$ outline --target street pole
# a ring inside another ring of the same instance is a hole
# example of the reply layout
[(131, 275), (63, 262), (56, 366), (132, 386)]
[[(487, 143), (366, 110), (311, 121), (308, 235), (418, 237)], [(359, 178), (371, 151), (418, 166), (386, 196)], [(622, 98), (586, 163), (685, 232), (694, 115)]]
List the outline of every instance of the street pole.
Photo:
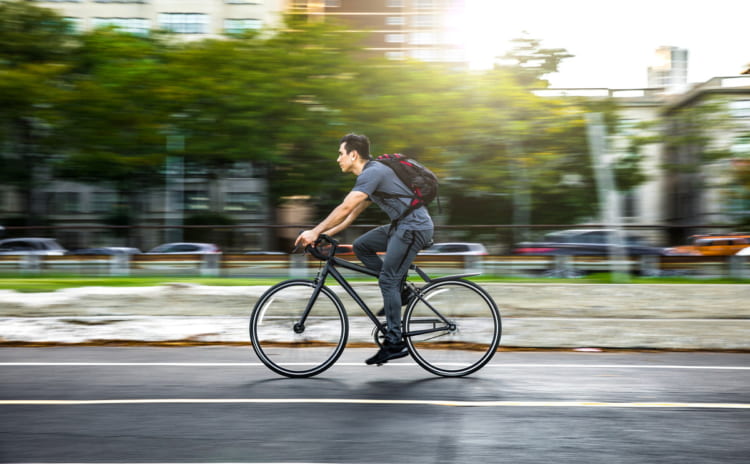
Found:
[(601, 113), (586, 113), (587, 133), (592, 163), (594, 170), (600, 208), (600, 220), (614, 230), (609, 248), (610, 273), (613, 281), (623, 282), (627, 280), (627, 271), (626, 256), (624, 252), (624, 236), (621, 222), (620, 205), (610, 164), (606, 158), (607, 154), (606, 131)]
[(184, 150), (184, 136), (180, 134), (168, 134), (166, 146), (168, 154), (166, 159), (165, 174), (165, 229), (164, 242), (180, 242), (183, 238), (182, 227), (183, 220), (184, 198), (184, 162), (182, 156), (168, 155), (175, 152), (182, 153)]

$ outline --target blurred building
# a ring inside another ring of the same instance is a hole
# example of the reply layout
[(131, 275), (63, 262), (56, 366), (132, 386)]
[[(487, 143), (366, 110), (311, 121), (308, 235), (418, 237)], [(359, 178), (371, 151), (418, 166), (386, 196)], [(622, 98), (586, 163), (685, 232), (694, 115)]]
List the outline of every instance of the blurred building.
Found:
[[(161, 243), (176, 241), (214, 242), (227, 251), (268, 250), (273, 240), (267, 233), (267, 226), (275, 221), (268, 197), (268, 184), (265, 171), (249, 163), (236, 163), (232, 168), (210, 173), (201, 168), (186, 166), (171, 156), (164, 173), (167, 182), (162, 186), (147, 189), (125, 198), (114, 189), (98, 183), (83, 183), (60, 180), (48, 177), (39, 180), (43, 186), (35, 192), (39, 214), (55, 227), (55, 235), (68, 249), (102, 246), (132, 246), (147, 250)], [(22, 217), (26, 215), (17, 192), (6, 186), (0, 186), (0, 217)], [(239, 225), (243, 228), (201, 228), (207, 225)], [(133, 221), (138, 225), (130, 231), (112, 226), (129, 224)]]
[[(675, 229), (675, 233), (684, 235), (686, 227), (703, 227), (738, 223), (750, 217), (750, 191), (736, 182), (736, 173), (743, 169), (750, 173), (750, 76), (715, 77), (682, 93), (674, 94), (661, 86), (641, 89), (545, 89), (536, 91), (536, 95), (560, 98), (611, 99), (617, 103), (620, 118), (618, 132), (607, 137), (607, 162), (629, 153), (631, 137), (653, 137), (654, 142), (642, 147), (643, 167), (648, 179), (632, 190), (618, 193), (607, 208), (619, 211), (624, 225), (650, 225)], [(684, 236), (664, 237), (669, 243), (680, 243)], [(702, 118), (702, 122), (695, 126), (696, 118)]]
[(423, 61), (461, 63), (465, 61), (464, 49), (452, 40), (453, 34), (449, 25), (450, 19), (458, 13), (464, 2), (456, 0), (292, 0), (288, 10), (290, 14), (312, 21), (334, 22), (344, 25), (348, 32), (355, 33), (369, 32), (363, 45), (367, 52), (393, 60), (398, 60), (411, 58)]
[[(663, 106), (662, 117), (666, 124), (662, 128), (664, 139), (681, 141), (677, 143), (664, 144), (662, 170), (666, 181), (664, 193), (664, 222), (671, 225), (716, 224), (731, 224), (750, 217), (750, 199), (745, 188), (738, 184), (735, 174), (740, 170), (750, 170), (750, 76), (715, 77), (695, 86), (685, 93), (673, 96)], [(718, 113), (707, 113), (711, 122), (707, 129), (693, 127), (691, 115), (700, 116), (701, 110), (714, 111), (718, 107)]]
[(648, 68), (648, 87), (655, 88), (664, 88), (669, 93), (674, 93), (683, 91), (687, 88), (688, 58), (688, 50), (676, 47), (663, 46), (655, 50), (654, 64)]
[(106, 25), (115, 25), (129, 32), (143, 34), (147, 34), (149, 30), (158, 29), (168, 30), (181, 35), (186, 39), (199, 39), (219, 36), (226, 33), (237, 33), (250, 29), (259, 29), (279, 25), (288, 0), (44, 0), (35, 2), (41, 6), (57, 10), (69, 20), (77, 30), (87, 30)]

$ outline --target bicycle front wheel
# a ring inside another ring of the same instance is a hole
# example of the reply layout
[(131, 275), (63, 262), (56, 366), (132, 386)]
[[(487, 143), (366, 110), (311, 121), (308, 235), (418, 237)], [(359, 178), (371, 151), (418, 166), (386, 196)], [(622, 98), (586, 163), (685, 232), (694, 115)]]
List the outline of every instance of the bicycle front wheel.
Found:
[(348, 339), (348, 319), (342, 303), (332, 290), (324, 285), (315, 296), (315, 283), (307, 280), (289, 280), (276, 285), (263, 294), (256, 304), (250, 319), (250, 336), (254, 350), (262, 362), (273, 371), (288, 377), (309, 377), (319, 374), (333, 365), (342, 353)]
[(487, 364), (494, 355), (499, 344), (501, 333), (501, 318), (498, 308), (490, 295), (475, 283), (459, 279), (432, 283), (422, 289), (419, 297), (412, 302), (405, 312), (404, 323), (405, 338), (413, 358), (422, 367), (433, 374), (449, 377), (459, 377), (473, 373)]

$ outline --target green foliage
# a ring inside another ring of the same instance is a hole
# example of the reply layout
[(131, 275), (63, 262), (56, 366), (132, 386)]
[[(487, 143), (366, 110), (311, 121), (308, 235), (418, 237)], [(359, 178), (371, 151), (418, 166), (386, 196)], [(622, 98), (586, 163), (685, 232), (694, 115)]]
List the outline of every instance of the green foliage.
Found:
[(550, 84), (541, 77), (545, 75), (557, 72), (560, 64), (565, 59), (575, 57), (562, 48), (541, 48), (541, 41), (524, 34), (524, 36), (511, 41), (514, 45), (510, 51), (500, 58), (500, 62), (496, 64), (496, 68), (508, 70), (514, 77), (520, 85), (528, 87), (546, 87)]
[[(35, 163), (53, 161), (57, 175), (74, 180), (107, 184), (120, 190), (130, 222), (137, 221), (138, 194), (163, 182), (166, 153), (174, 149), (189, 164), (208, 171), (211, 178), (236, 162), (250, 162), (267, 172), (273, 202), (290, 195), (311, 195), (322, 216), (344, 196), (354, 179), (340, 174), (336, 161), (337, 140), (348, 132), (365, 133), (373, 140), (373, 154), (403, 152), (425, 163), (441, 177), (441, 192), (450, 224), (514, 222), (521, 218), (537, 223), (573, 223), (597, 211), (583, 116), (594, 104), (536, 97), (528, 87), (546, 85), (543, 76), (556, 71), (561, 61), (570, 56), (562, 49), (541, 49), (539, 40), (520, 38), (510, 57), (515, 62), (484, 73), (470, 73), (445, 64), (408, 61), (396, 62), (365, 58), (357, 44), (359, 38), (332, 25), (294, 20), (278, 30), (234, 35), (225, 38), (186, 42), (173, 40), (167, 35), (138, 36), (107, 28), (70, 36), (62, 20), (51, 15), (50, 30), (43, 28), (26, 45), (26, 56), (14, 51), (0, 65), (0, 102), (13, 119), (0, 119), (4, 150), (15, 145), (26, 147), (26, 163), (5, 162), (6, 172), (33, 172)], [(9, 121), (35, 122), (33, 143), (16, 134), (24, 132)], [(30, 12), (12, 14), (20, 18), (46, 14), (22, 1), (13, 4)], [(624, 160), (623, 172), (637, 181), (632, 170), (638, 160)], [(615, 110), (609, 107), (602, 110), (611, 126), (616, 127)], [(383, 217), (372, 208), (363, 219), (382, 223)], [(0, 20), (0, 37), (14, 32)]]

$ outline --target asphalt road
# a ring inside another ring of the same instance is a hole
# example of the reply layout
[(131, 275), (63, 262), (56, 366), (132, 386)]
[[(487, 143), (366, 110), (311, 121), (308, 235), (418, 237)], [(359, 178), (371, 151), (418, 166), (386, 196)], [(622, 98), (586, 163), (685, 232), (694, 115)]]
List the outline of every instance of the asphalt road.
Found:
[(750, 452), (750, 353), (663, 353), (499, 352), (491, 364), (471, 377), (456, 379), (436, 378), (406, 359), (377, 368), (363, 365), (371, 350), (350, 349), (333, 369), (313, 379), (280, 378), (259, 363), (249, 347), (134, 348), (120, 347), (62, 347), (58, 348), (0, 348), (0, 462), (25, 463), (176, 463), (180, 462), (267, 463), (619, 463), (747, 463)]

